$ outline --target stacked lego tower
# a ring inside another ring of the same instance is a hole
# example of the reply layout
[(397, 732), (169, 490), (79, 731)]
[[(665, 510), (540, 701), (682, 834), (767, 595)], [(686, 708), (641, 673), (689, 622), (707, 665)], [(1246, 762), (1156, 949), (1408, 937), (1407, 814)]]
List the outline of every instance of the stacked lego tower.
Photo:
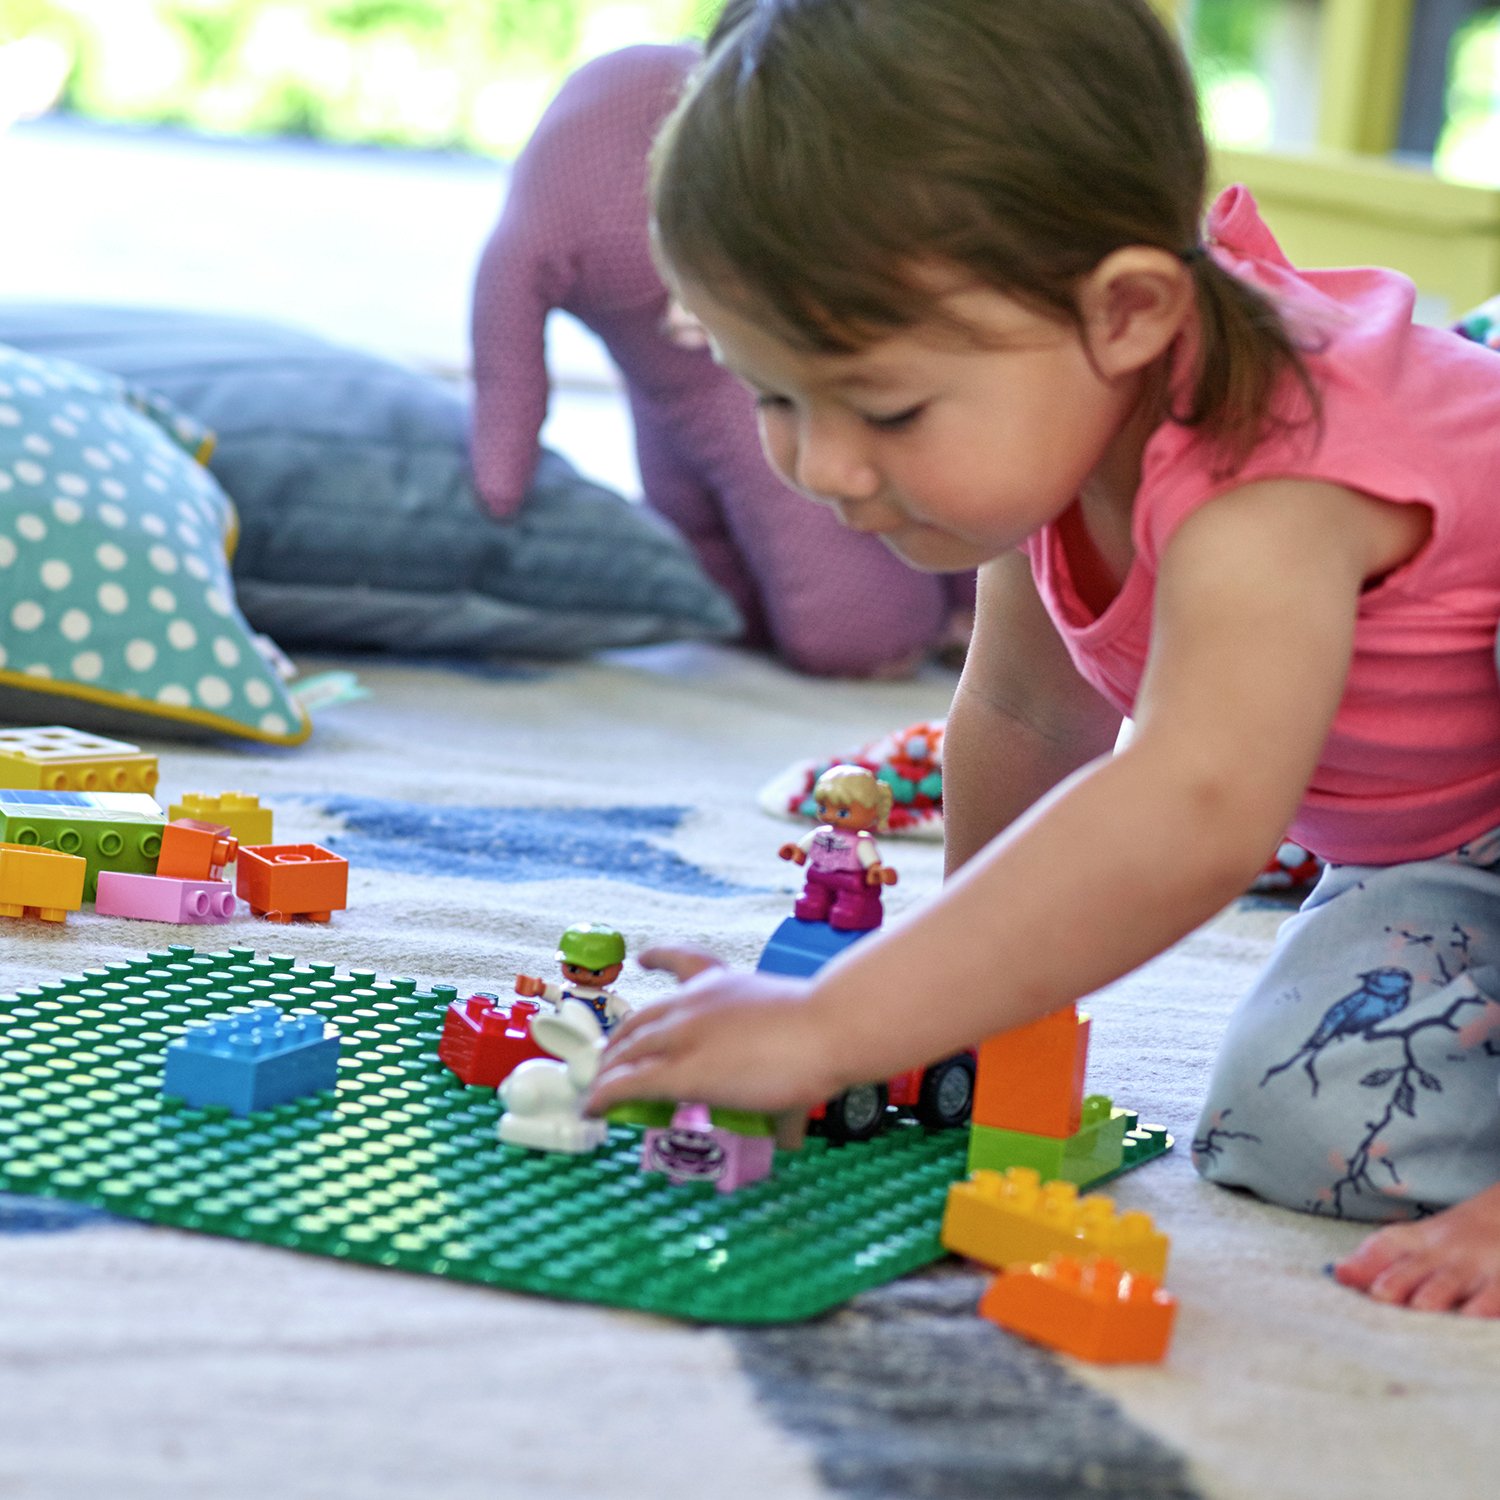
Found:
[(979, 1047), (968, 1164), (971, 1177), (951, 1188), (941, 1236), (946, 1247), (1000, 1271), (981, 1300), (979, 1311), (1001, 1326), (1084, 1359), (1107, 1362), (1160, 1359), (1170, 1336), (1176, 1304), (1160, 1286), (1168, 1244), (1144, 1213), (1116, 1214), (1112, 1201), (1099, 1195), (1080, 1199), (1078, 1189), (1111, 1178), (1168, 1150), (1172, 1141), (1162, 1127), (1140, 1125), (1134, 1112), (1115, 1107), (1107, 1096), (1084, 1094), (1090, 1019), (1072, 1006), (985, 1041)]
[(1141, 1124), (1134, 1112), (1114, 1106), (1109, 1096), (1083, 1094), (1091, 1019), (1071, 1006), (985, 1041), (979, 1047), (968, 1164), (970, 1170), (1033, 1167), (1044, 1180), (1064, 1179), (1082, 1188), (1101, 1182), (1169, 1150), (1171, 1141), (1163, 1127)]

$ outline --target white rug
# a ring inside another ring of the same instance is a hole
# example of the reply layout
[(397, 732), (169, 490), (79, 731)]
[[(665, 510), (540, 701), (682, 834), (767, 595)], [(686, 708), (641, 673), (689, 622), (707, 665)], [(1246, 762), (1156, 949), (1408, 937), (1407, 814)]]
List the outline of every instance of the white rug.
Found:
[[(1169, 1284), (1182, 1304), (1176, 1341), (1162, 1368), (1105, 1372), (1066, 1368), (1122, 1407), (1127, 1423), (1095, 1403), (1096, 1467), (1047, 1451), (1046, 1419), (1030, 1418), (1040, 1456), (1021, 1478), (951, 1434), (970, 1402), (1027, 1386), (1054, 1401), (1054, 1365), (967, 1316), (976, 1278), (931, 1273), (804, 1330), (761, 1339), (512, 1295), (163, 1230), (0, 1211), (0, 1493), (8, 1497), (145, 1496), (538, 1497), (920, 1495), (1191, 1495), (1166, 1453), (1130, 1433), (1130, 1422), (1191, 1460), (1191, 1485), (1216, 1500), (1371, 1500), (1489, 1495), (1500, 1459), (1493, 1393), (1500, 1378), (1500, 1328), (1377, 1308), (1336, 1287), (1320, 1269), (1364, 1231), (1266, 1208), (1198, 1182), (1186, 1150), (1209, 1058), (1228, 1007), (1266, 950), (1280, 912), (1250, 907), (1231, 913), (1088, 1005), (1095, 1018), (1089, 1085), (1173, 1129), (1179, 1150), (1116, 1185), (1120, 1202), (1150, 1210), (1174, 1238)], [(215, 948), (232, 943), (461, 986), (506, 989), (516, 971), (547, 972), (560, 927), (584, 918), (617, 924), (631, 941), (688, 938), (748, 964), (786, 909), (793, 882), (774, 852), (787, 830), (754, 807), (754, 792), (781, 766), (943, 711), (952, 679), (903, 684), (832, 684), (802, 680), (762, 660), (715, 648), (664, 648), (585, 665), (526, 669), (354, 663), (374, 697), (328, 710), (308, 747), (287, 752), (147, 743), (162, 756), (163, 792), (249, 790), (276, 807), (278, 840), (319, 839), (351, 855), (350, 908), (328, 927), (173, 929), (79, 915), (62, 930), (6, 922), (0, 932), (0, 992), (174, 940)], [(929, 843), (893, 843), (886, 850), (903, 877), (888, 899), (900, 910), (936, 889), (941, 853)], [(847, 1336), (910, 1354), (908, 1373), (849, 1374), (829, 1350)], [(920, 1374), (923, 1346), (965, 1362), (963, 1389)], [(662, 981), (637, 973), (623, 982), (636, 997), (660, 992)]]

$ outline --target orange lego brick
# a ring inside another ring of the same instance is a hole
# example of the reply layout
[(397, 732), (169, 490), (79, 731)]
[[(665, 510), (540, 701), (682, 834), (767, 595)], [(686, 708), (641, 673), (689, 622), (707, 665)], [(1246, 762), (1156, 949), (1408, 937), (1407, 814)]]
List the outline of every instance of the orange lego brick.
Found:
[(986, 1039), (979, 1045), (973, 1114), (975, 1124), (1059, 1138), (1075, 1135), (1080, 1128), (1090, 1020), (1070, 1006), (1025, 1025)]
[(20, 918), (30, 909), (41, 920), (58, 923), (65, 922), (67, 913), (81, 909), (88, 862), (82, 857), (39, 846), (0, 843), (0, 916)]
[(25, 790), (152, 793), (158, 781), (158, 757), (141, 752), (137, 746), (57, 725), (0, 730), (0, 787)]
[(997, 1276), (980, 1299), (979, 1312), (1001, 1327), (1059, 1351), (1096, 1363), (1140, 1363), (1161, 1361), (1170, 1341), (1177, 1303), (1153, 1277), (1127, 1271), (1108, 1257), (1053, 1256), (1046, 1264), (1016, 1265)]
[(181, 802), (171, 804), (168, 815), (172, 820), (193, 819), (225, 827), (236, 837), (241, 846), (270, 844), (273, 839), (273, 815), (271, 809), (261, 807), (258, 796), (237, 792), (225, 792), (214, 796), (198, 793), (186, 793)]
[(159, 877), (196, 881), (215, 881), (221, 879), (224, 866), (236, 859), (238, 843), (226, 827), (193, 819), (178, 819), (166, 824), (162, 830), (160, 854), (155, 874)]
[(945, 1248), (997, 1269), (1019, 1262), (1043, 1261), (1055, 1253), (1106, 1255), (1130, 1271), (1159, 1278), (1164, 1277), (1170, 1241), (1143, 1210), (1117, 1212), (1113, 1199), (1100, 1193), (1080, 1197), (1074, 1183), (1063, 1181), (1042, 1182), (1034, 1169), (1018, 1167), (1003, 1173), (979, 1171), (950, 1187), (940, 1235)]
[(236, 890), (255, 915), (282, 922), (301, 916), (316, 922), (329, 922), (332, 912), (347, 907), (348, 861), (316, 844), (241, 846), (236, 866)]

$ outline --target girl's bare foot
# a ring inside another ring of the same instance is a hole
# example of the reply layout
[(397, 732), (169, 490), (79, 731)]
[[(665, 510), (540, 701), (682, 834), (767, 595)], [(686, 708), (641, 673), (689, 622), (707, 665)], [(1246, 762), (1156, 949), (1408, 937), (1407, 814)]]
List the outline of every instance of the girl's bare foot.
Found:
[(1453, 1311), (1469, 1317), (1500, 1317), (1500, 1189), (1500, 1184), (1429, 1218), (1391, 1225), (1367, 1237), (1352, 1254), (1334, 1266), (1334, 1276), (1342, 1284), (1365, 1292), (1375, 1301), (1429, 1311)]

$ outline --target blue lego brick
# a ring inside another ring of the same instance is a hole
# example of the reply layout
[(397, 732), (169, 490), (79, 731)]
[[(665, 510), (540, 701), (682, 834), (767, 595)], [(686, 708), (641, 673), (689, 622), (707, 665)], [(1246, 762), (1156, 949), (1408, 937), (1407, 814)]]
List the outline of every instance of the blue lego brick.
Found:
[(276, 1005), (258, 1005), (249, 1010), (190, 1024), (182, 1036), (168, 1045), (162, 1090), (165, 1095), (179, 1097), (192, 1107), (224, 1106), (237, 1115), (245, 1115), (336, 1086), (340, 1038), (318, 1015), (283, 1013)]
[(104, 793), (23, 789), (0, 789), (0, 810), (20, 811), (28, 808), (41, 807), (72, 810), (86, 809), (95, 812), (161, 817), (161, 807), (151, 795), (144, 793)]
[(825, 922), (812, 922), (790, 917), (782, 921), (769, 940), (757, 965), (757, 970), (796, 977), (806, 977), (815, 973), (827, 962), (867, 934), (867, 930), (844, 931), (833, 929)]

